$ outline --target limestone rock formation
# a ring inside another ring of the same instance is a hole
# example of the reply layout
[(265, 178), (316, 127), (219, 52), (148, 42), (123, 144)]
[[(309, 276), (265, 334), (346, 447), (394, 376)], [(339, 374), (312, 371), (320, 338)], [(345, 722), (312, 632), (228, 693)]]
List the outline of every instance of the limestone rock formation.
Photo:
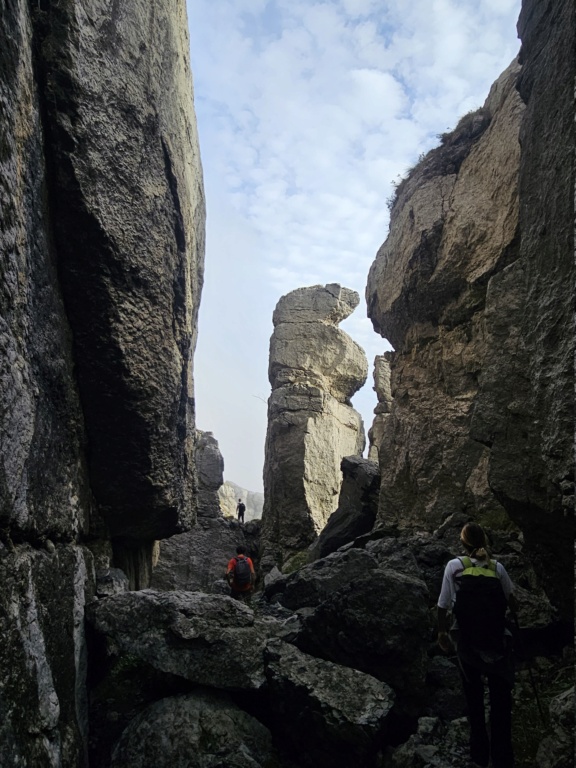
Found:
[(219, 449), (218, 443), (211, 432), (197, 431), (197, 438), (195, 458), (198, 481), (198, 517), (216, 518), (220, 516), (221, 512), (218, 492), (223, 483), (224, 461)]
[(112, 6), (103, 2), (30, 3), (18, 0), (3, 5), (0, 21), (0, 482), (0, 765), (83, 766), (87, 736), (86, 661), (83, 610), (95, 589), (94, 566), (122, 565), (133, 586), (150, 570), (154, 539), (191, 526), (195, 516), (194, 437), (192, 363), (202, 273), (204, 201), (193, 106), (184, 3), (173, 0), (158, 7), (129, 0)]
[(266, 590), (267, 598), (300, 613), (301, 618), (293, 642), (305, 652), (370, 674), (391, 686), (402, 709), (411, 711), (422, 696), (426, 671), (425, 644), (429, 627), (428, 604), (429, 594), (417, 565), (408, 573), (402, 573), (379, 561), (372, 553), (359, 548), (347, 548), (334, 553), (272, 583)]
[(228, 585), (224, 578), (228, 561), (235, 555), (237, 546), (244, 546), (253, 560), (258, 556), (259, 522), (251, 522), (242, 526), (236, 522), (223, 519), (203, 518), (199, 517), (197, 524), (191, 531), (160, 541), (158, 562), (153, 570), (150, 587), (159, 590), (173, 590), (202, 591), (208, 593), (229, 593)]
[(233, 765), (239, 768), (271, 768), (277, 765), (270, 732), (257, 720), (238, 707), (225, 695), (209, 691), (165, 698), (151, 705), (132, 721), (123, 733), (113, 753), (111, 768), (174, 768), (178, 766), (189, 768), (205, 768), (210, 765)]
[(491, 351), (486, 344), (483, 327), (486, 290), (490, 278), (514, 260), (518, 214), (519, 127), (524, 108), (516, 89), (519, 66), (514, 62), (493, 87), (483, 109), (462, 119), (455, 131), (443, 138), (443, 145), (429, 153), (401, 185), (392, 213), (390, 233), (371, 268), (367, 288), (367, 303), (374, 328), (391, 341), (396, 351), (387, 355), (391, 364), (393, 405), (385, 424), (380, 453), (382, 480), (379, 511), (383, 521), (436, 528), (446, 515), (465, 509), (476, 513), (505, 514), (489, 489), (487, 477), (489, 448), (474, 440), (469, 433), (484, 362)]
[(236, 506), (240, 497), (246, 506), (245, 517), (246, 522), (253, 520), (261, 519), (263, 509), (264, 497), (263, 493), (248, 490), (230, 481), (225, 481), (218, 491), (221, 513), (226, 516), (236, 518)]
[(374, 382), (374, 389), (376, 393), (378, 402), (374, 412), (375, 416), (372, 426), (368, 431), (369, 445), (368, 459), (375, 461), (379, 461), (379, 452), (381, 443), (386, 430), (385, 425), (391, 411), (392, 399), (390, 381), (391, 375), (390, 371), (389, 354), (385, 353), (384, 355), (376, 355), (374, 362), (374, 370), (373, 374)]
[(351, 313), (359, 302), (358, 294), (337, 284), (297, 289), (280, 299), (273, 315), (275, 329), (270, 342), (269, 377), (272, 387), (269, 403), (264, 475), (263, 548), (263, 568), (268, 571), (275, 563), (281, 564), (312, 542), (337, 506), (341, 482), (340, 463), (344, 456), (361, 454), (364, 446), (363, 426), (360, 416), (350, 405), (350, 397), (364, 384), (367, 373), (367, 362), (363, 350), (336, 325)]
[(540, 4), (526, 0), (519, 23), (523, 44), (519, 65), (514, 62), (494, 85), (482, 110), (464, 117), (452, 133), (443, 135), (443, 145), (427, 155), (401, 185), (392, 211), (390, 233), (371, 268), (367, 289), (368, 311), (376, 330), (389, 339), (396, 350), (390, 356), (393, 404), (385, 426), (380, 456), (382, 476), (380, 518), (384, 520), (433, 528), (448, 515), (461, 511), (483, 522), (513, 520), (523, 531), (540, 574), (558, 607), (569, 617), (574, 605), (568, 585), (573, 580), (573, 279), (572, 174), (568, 156), (573, 145), (573, 106), (570, 96), (574, 73), (574, 10), (570, 2)]
[(181, 677), (197, 684), (223, 689), (258, 689), (265, 681), (263, 651), (270, 632), (268, 626), (255, 621), (253, 611), (229, 596), (180, 591), (162, 592), (147, 589), (108, 597), (89, 606), (87, 616), (97, 631), (105, 635), (112, 646), (120, 652), (140, 659), (147, 664), (160, 671)]
[(343, 458), (341, 465), (343, 479), (338, 506), (317, 539), (311, 546), (308, 553), (308, 561), (324, 557), (358, 537), (372, 530), (377, 515), (380, 484), (380, 474), (377, 462), (357, 456)]
[(303, 768), (330, 768), (335, 765), (366, 765), (383, 741), (388, 719), (394, 700), (394, 693), (387, 685), (364, 673), (306, 655), (293, 646), (279, 640), (270, 642), (267, 647), (267, 676), (271, 694), (271, 704), (279, 727), (278, 736)]

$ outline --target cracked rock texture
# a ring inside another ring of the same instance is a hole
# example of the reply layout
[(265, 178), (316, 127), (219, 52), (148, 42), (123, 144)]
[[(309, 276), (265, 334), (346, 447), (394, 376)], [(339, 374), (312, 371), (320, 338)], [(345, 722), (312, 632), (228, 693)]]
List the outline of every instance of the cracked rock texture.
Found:
[(202, 272), (204, 203), (193, 106), (184, 3), (171, 0), (160, 7), (138, 0), (108, 3), (97, 0), (60, 0), (56, 2), (4, 2), (0, 18), (0, 626), (0, 765), (77, 766), (85, 764), (87, 728), (84, 604), (94, 593), (94, 556), (83, 544), (89, 541), (99, 567), (108, 567), (113, 553), (137, 584), (153, 549), (153, 540), (190, 526), (195, 518), (194, 436), (192, 362)]
[(361, 454), (364, 447), (364, 432), (361, 417), (350, 405), (350, 397), (366, 382), (367, 361), (363, 350), (344, 332), (338, 328), (338, 323), (350, 315), (359, 303), (359, 294), (335, 284), (297, 289), (281, 298), (272, 316), (275, 328), (270, 342), (269, 375), (272, 391), (268, 405), (268, 427), (265, 452), (263, 530), (262, 543), (264, 571), (283, 563), (292, 555), (306, 548), (322, 529), (337, 506), (341, 482), (340, 462), (344, 456)]
[(376, 393), (378, 402), (374, 410), (374, 419), (371, 427), (368, 432), (369, 446), (368, 459), (375, 461), (379, 461), (379, 452), (383, 437), (386, 431), (386, 423), (391, 412), (392, 402), (391, 386), (390, 382), (391, 376), (389, 358), (389, 352), (382, 355), (376, 355), (374, 362), (374, 369), (373, 373), (374, 385), (373, 389)]
[(211, 432), (205, 432), (198, 430), (197, 435), (195, 462), (198, 479), (198, 517), (216, 518), (221, 515), (219, 494), (219, 490), (223, 483), (224, 461), (217, 441)]
[(211, 766), (237, 766), (241, 768), (273, 768), (277, 765), (270, 732), (261, 723), (234, 704), (228, 697), (207, 691), (165, 698), (151, 705), (132, 720), (123, 733), (112, 757), (111, 768), (207, 768)]
[(514, 62), (494, 84), (483, 108), (464, 117), (452, 133), (442, 135), (442, 146), (430, 152), (399, 187), (391, 218), (390, 233), (371, 268), (366, 291), (368, 310), (375, 329), (396, 348), (390, 355), (392, 403), (383, 430), (380, 452), (381, 484), (379, 521), (432, 530), (450, 515), (462, 513), (495, 528), (510, 518), (520, 527), (551, 598), (567, 617), (572, 611), (571, 583), (573, 578), (573, 234), (572, 223), (573, 183), (571, 154), (573, 145), (574, 11), (572, 2), (525, 2), (518, 26), (523, 44), (519, 63)]

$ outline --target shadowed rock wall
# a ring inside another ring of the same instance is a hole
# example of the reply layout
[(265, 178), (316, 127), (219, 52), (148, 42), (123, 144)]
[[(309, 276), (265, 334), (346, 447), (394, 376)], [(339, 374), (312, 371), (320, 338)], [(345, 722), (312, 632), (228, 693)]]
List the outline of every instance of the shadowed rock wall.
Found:
[[(112, 4), (89, 0), (5, 2), (0, 17), (0, 642), (0, 765), (84, 766), (87, 724), (84, 604), (94, 593), (94, 550), (98, 564), (111, 562), (113, 535), (116, 555), (139, 580), (138, 565), (152, 549), (152, 540), (191, 525), (195, 512), (195, 479), (189, 461), (194, 443), (191, 365), (202, 270), (203, 230), (203, 195), (192, 100), (184, 3), (173, 1), (158, 7), (134, 0)], [(127, 556), (123, 540), (134, 540)]]
[(297, 289), (280, 299), (273, 315), (275, 329), (270, 342), (269, 377), (272, 387), (268, 408), (268, 427), (265, 452), (262, 563), (265, 571), (308, 546), (322, 529), (337, 506), (341, 482), (340, 462), (344, 456), (361, 454), (365, 440), (361, 416), (350, 406), (350, 397), (364, 384), (367, 374), (367, 361), (363, 350), (344, 332), (338, 328), (338, 323), (350, 315), (359, 302), (358, 293), (334, 284)]
[(525, 2), (518, 27), (522, 36), (521, 69), (514, 63), (494, 85), (483, 109), (462, 119), (453, 133), (443, 135), (442, 146), (428, 154), (401, 186), (392, 212), (390, 234), (371, 269), (366, 296), (373, 325), (396, 349), (390, 356), (393, 405), (385, 426), (380, 451), (382, 479), (379, 519), (432, 529), (451, 513), (462, 511), (495, 528), (509, 517), (520, 527), (551, 597), (567, 616), (572, 611), (573, 549), (573, 182), (572, 175), (573, 117), (571, 95), (574, 76), (574, 10), (571, 3), (535, 3)]

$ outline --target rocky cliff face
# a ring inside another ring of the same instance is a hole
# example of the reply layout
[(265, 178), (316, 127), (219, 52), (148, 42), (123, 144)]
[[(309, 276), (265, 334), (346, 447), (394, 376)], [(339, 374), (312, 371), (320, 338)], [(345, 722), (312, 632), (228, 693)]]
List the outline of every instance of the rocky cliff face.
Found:
[(0, 763), (4, 765), (83, 765), (86, 746), (84, 603), (94, 590), (93, 554), (83, 545), (89, 541), (99, 564), (109, 562), (113, 551), (136, 584), (149, 565), (153, 540), (191, 525), (195, 515), (195, 479), (191, 460), (194, 443), (192, 356), (202, 275), (204, 205), (190, 80), (184, 4), (174, 0), (157, 7), (135, 0), (110, 5), (96, 0), (28, 3), (16, 0), (4, 5), (0, 19), (0, 253), (0, 589)]
[(272, 391), (269, 401), (264, 475), (263, 548), (265, 569), (303, 549), (312, 542), (337, 506), (341, 481), (340, 462), (344, 456), (361, 454), (364, 446), (364, 435), (361, 417), (350, 405), (350, 397), (366, 382), (367, 362), (363, 350), (345, 333), (338, 328), (338, 323), (350, 315), (359, 302), (358, 294), (337, 284), (298, 289), (280, 299), (273, 315), (275, 329), (270, 341), (269, 375)]
[(482, 110), (463, 118), (453, 133), (443, 136), (442, 146), (428, 154), (401, 185), (392, 212), (390, 234), (371, 268), (366, 298), (374, 326), (396, 349), (390, 356), (393, 403), (383, 434), (380, 452), (381, 478), (380, 520), (434, 529), (447, 515), (461, 511), (489, 524), (509, 517), (521, 527), (555, 603), (569, 613), (572, 600), (566, 586), (572, 579), (573, 421), (573, 247), (571, 218), (573, 122), (570, 95), (573, 79), (573, 9), (570, 3), (537, 3), (525, 2), (519, 26), (523, 38), (522, 69), (515, 62), (496, 82)]
[(263, 493), (250, 491), (230, 481), (225, 481), (218, 491), (221, 513), (226, 516), (236, 517), (236, 509), (239, 497), (246, 504), (245, 519), (246, 522), (257, 519), (261, 519), (264, 501), (264, 497)]

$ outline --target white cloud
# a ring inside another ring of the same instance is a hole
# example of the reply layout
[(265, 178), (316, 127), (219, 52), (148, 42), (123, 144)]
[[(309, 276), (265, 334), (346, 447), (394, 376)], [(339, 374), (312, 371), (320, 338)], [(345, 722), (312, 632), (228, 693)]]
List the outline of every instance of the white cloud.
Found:
[[(202, 333), (208, 335), (225, 351), (230, 334), (244, 359), (257, 358), (260, 372), (266, 369), (272, 310), (281, 294), (300, 286), (338, 281), (363, 295), (367, 274), (376, 252), (386, 236), (388, 216), (386, 201), (393, 189), (391, 183), (436, 142), (436, 135), (454, 126), (461, 115), (484, 102), (490, 85), (519, 50), (514, 27), (521, 0), (387, 0), (306, 0), (197, 0), (189, 5), (192, 61), (209, 218), (207, 264), (196, 369), (199, 414), (206, 407), (201, 399), (215, 389), (202, 383), (215, 374), (208, 364)], [(363, 306), (356, 311), (358, 321), (347, 321), (360, 343), (380, 347), (384, 342), (371, 332)], [(220, 305), (235, 306), (228, 293), (241, 284), (250, 299), (235, 316), (233, 333), (227, 326), (231, 314)], [(245, 486), (258, 481), (235, 475), (229, 478)], [(233, 412), (239, 408), (231, 392), (228, 405)], [(268, 329), (264, 336), (254, 333), (254, 324)], [(228, 379), (225, 354), (220, 375)], [(263, 446), (264, 435), (259, 433), (252, 438)]]

